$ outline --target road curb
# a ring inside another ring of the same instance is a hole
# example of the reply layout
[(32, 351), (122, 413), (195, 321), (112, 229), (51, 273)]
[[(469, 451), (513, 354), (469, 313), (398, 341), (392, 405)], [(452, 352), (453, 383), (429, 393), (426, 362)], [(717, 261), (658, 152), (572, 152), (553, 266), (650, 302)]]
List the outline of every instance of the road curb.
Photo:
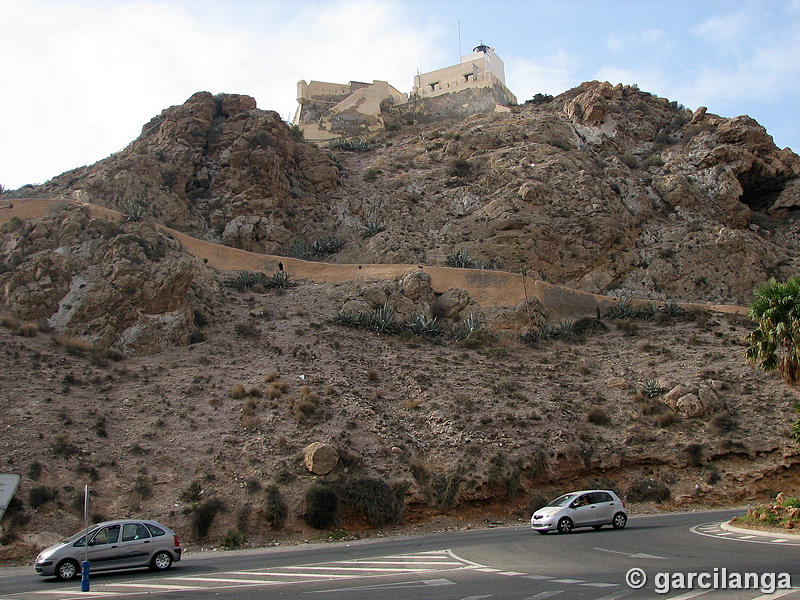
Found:
[(782, 533), (763, 531), (758, 529), (742, 528), (731, 525), (728, 521), (721, 524), (721, 529), (735, 533), (750, 535), (756, 534), (759, 535), (772, 538), (786, 538), (798, 541), (800, 541), (800, 534)]

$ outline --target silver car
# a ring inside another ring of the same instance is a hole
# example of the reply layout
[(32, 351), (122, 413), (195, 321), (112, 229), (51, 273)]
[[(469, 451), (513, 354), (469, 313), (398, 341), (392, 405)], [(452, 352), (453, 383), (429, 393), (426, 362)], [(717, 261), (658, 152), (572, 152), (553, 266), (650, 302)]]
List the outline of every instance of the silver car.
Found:
[(42, 551), (36, 558), (34, 565), (36, 573), (42, 576), (54, 576), (63, 581), (79, 576), (81, 572), (80, 563), (88, 556), (91, 572), (142, 567), (147, 566), (154, 570), (161, 571), (168, 569), (176, 562), (180, 560), (182, 551), (178, 537), (172, 530), (154, 521), (133, 519), (112, 521), (92, 525), (88, 533), (88, 551), (85, 545), (85, 530), (81, 531), (67, 539)]
[(530, 520), (532, 528), (542, 534), (546, 533), (551, 530), (556, 530), (562, 533), (570, 533), (573, 528), (590, 526), (599, 529), (606, 525), (610, 525), (616, 529), (623, 529), (627, 522), (628, 514), (623, 501), (613, 492), (609, 490), (584, 490), (565, 494), (552, 501), (546, 506), (535, 511)]

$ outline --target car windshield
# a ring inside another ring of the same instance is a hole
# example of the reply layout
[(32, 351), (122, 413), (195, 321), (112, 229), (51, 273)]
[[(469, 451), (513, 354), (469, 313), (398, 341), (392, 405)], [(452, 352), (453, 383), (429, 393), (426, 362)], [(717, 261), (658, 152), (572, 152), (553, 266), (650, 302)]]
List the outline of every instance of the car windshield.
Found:
[[(75, 544), (82, 546), (84, 542), (83, 541), (85, 530), (80, 530), (82, 531), (76, 533), (72, 536), (62, 541), (62, 543), (71, 543), (79, 541), (81, 543)], [(98, 529), (94, 526), (89, 532), (90, 536)]]
[(548, 506), (561, 507), (566, 506), (574, 497), (575, 499), (576, 494), (567, 494), (563, 495), (548, 503)]

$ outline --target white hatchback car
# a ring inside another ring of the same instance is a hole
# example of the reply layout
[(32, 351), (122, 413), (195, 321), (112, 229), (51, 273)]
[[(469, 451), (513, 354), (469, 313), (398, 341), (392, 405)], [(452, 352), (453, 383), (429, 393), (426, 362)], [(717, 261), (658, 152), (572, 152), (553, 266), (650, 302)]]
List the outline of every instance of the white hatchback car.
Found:
[(577, 527), (593, 527), (598, 530), (605, 525), (610, 525), (616, 529), (623, 529), (627, 523), (628, 515), (624, 503), (615, 493), (609, 490), (584, 490), (565, 494), (552, 501), (546, 506), (535, 511), (531, 518), (531, 527), (543, 535), (551, 530), (556, 530), (562, 533), (568, 533)]

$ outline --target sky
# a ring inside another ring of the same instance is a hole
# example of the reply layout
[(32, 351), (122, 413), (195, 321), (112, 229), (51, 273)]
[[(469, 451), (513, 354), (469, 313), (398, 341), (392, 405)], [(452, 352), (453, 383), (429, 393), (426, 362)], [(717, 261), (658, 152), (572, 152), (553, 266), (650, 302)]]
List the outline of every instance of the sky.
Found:
[(331, 0), (323, 2), (299, 0), (0, 0), (0, 183), (8, 189), (43, 182), (69, 169), (95, 162), (127, 146), (152, 117), (201, 90), (252, 95), (261, 109), (275, 110), (288, 121), (296, 109), (296, 84), (299, 79), (337, 82), (387, 80), (402, 92), (410, 92), (415, 74), (456, 64), (480, 42), (490, 45), (505, 62), (506, 84), (522, 103), (538, 92), (556, 95), (591, 79), (632, 85), (695, 109), (701, 105), (722, 116), (750, 115), (765, 127), (779, 147), (800, 148), (800, 0), (721, 1), (707, 0), (543, 0), (496, 2), (409, 0)]

